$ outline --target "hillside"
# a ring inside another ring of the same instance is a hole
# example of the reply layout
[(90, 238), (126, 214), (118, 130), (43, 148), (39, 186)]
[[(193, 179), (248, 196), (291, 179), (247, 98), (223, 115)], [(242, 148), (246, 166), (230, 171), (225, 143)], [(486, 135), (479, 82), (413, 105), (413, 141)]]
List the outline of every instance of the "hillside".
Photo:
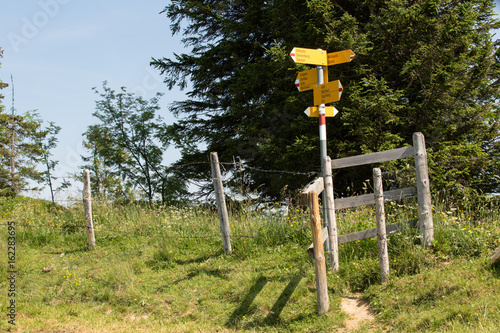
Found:
[[(71, 208), (58, 207), (39, 200), (0, 201), (1, 239), (7, 240), (8, 221), (15, 221), (15, 297), (9, 297), (6, 290), (10, 289), (8, 267), (2, 263), (0, 275), (3, 305), (15, 299), (15, 325), (11, 325), (4, 317), (0, 323), (0, 329), (15, 332), (225, 332), (251, 331), (270, 332), (330, 332), (371, 331), (411, 332), (422, 331), (495, 332), (500, 321), (500, 267), (489, 265), (489, 258), (500, 245), (500, 216), (497, 201), (484, 202), (473, 211), (444, 204), (434, 210), (435, 232), (434, 249), (423, 251), (415, 231), (392, 234), (388, 240), (392, 279), (386, 283), (380, 283), (376, 238), (340, 245), (340, 271), (334, 274), (327, 266), (330, 309), (326, 315), (317, 316), (314, 264), (305, 252), (311, 241), (308, 213), (298, 208), (289, 208), (287, 214), (233, 207), (230, 216), (234, 253), (223, 254), (216, 211), (209, 208), (98, 204), (93, 205), (97, 248), (88, 251), (82, 208), (78, 202)], [(365, 229), (375, 222), (373, 209), (365, 208), (340, 213), (337, 220), (342, 233)], [(359, 297), (367, 301), (375, 319), (347, 327), (351, 318), (342, 309), (342, 299)], [(415, 207), (410, 203), (404, 206), (395, 204), (386, 207), (388, 219), (397, 222), (414, 217)], [(4, 240), (0, 244), (1, 252), (7, 252), (8, 244)]]

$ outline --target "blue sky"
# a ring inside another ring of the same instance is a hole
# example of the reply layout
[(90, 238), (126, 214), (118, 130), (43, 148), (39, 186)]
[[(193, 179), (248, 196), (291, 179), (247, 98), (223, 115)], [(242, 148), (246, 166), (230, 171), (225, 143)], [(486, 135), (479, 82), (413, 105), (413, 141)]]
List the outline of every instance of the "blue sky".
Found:
[[(60, 161), (54, 175), (61, 177), (76, 172), (83, 163), (80, 156), (87, 154), (81, 144), (83, 131), (96, 121), (92, 116), (98, 96), (92, 92), (91, 87), (101, 87), (103, 81), (107, 79), (109, 88), (117, 89), (124, 85), (128, 90), (149, 99), (157, 92), (165, 93), (160, 102), (162, 109), (160, 114), (169, 124), (176, 120), (167, 112), (167, 106), (175, 100), (183, 100), (183, 92), (167, 90), (156, 70), (148, 66), (151, 58), (172, 57), (174, 53), (187, 52), (183, 49), (179, 36), (172, 37), (169, 27), (170, 23), (166, 16), (158, 13), (168, 4), (170, 0), (110, 0), (96, 1), (62, 0), (26, 0), (16, 1), (0, 0), (0, 46), (4, 51), (4, 57), (1, 61), (0, 80), (10, 84), (10, 76), (13, 75), (15, 91), (15, 108), (19, 114), (35, 109), (45, 121), (53, 121), (61, 127), (58, 146), (54, 151), (54, 159)], [(1, 91), (5, 98), (2, 103), (10, 110), (12, 96), (10, 87)], [(172, 163), (180, 157), (179, 153), (172, 148), (166, 152), (166, 163)], [(78, 194), (82, 184), (75, 183), (71, 194)], [(41, 196), (46, 199), (50, 196), (46, 190)]]
[[(5, 83), (11, 83), (11, 73), (14, 79), (15, 107), (19, 114), (35, 109), (45, 121), (53, 121), (61, 127), (58, 146), (54, 151), (54, 159), (60, 161), (55, 174), (61, 177), (78, 171), (78, 167), (83, 164), (79, 156), (87, 153), (81, 145), (83, 133), (88, 126), (96, 122), (92, 115), (97, 97), (91, 87), (101, 87), (104, 80), (108, 80), (108, 86), (116, 90), (125, 85), (128, 90), (149, 99), (158, 91), (165, 94), (160, 101), (162, 108), (160, 115), (170, 124), (175, 120), (166, 110), (171, 101), (183, 99), (184, 93), (177, 91), (167, 91), (157, 71), (149, 66), (151, 58), (172, 57), (174, 52), (179, 53), (184, 52), (179, 36), (172, 37), (169, 27), (170, 22), (165, 14), (158, 14), (168, 4), (169, 0), (125, 1), (32, 0), (14, 1), (0, 0), (0, 47), (4, 50), (0, 78)], [(10, 86), (1, 92), (5, 97), (3, 103), (10, 110), (12, 95)], [(174, 162), (181, 155), (173, 149), (169, 149), (166, 155), (166, 163)], [(42, 197), (48, 198), (48, 191)], [(81, 184), (75, 184), (77, 190)]]

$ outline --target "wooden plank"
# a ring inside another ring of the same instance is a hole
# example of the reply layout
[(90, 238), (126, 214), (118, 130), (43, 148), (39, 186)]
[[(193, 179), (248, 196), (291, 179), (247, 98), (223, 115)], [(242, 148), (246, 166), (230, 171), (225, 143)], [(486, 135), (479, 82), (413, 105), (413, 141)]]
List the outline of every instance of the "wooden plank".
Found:
[(372, 194), (368, 194), (356, 196), (345, 198), (335, 199), (334, 201), (335, 209), (340, 210), (338, 209), (343, 209), (362, 206), (373, 204), (374, 204), (374, 197), (373, 192)]
[(329, 310), (329, 302), (326, 273), (326, 266), (324, 252), (321, 239), (322, 234), (321, 225), (321, 219), (319, 209), (319, 201), (317, 192), (312, 191), (307, 193), (310, 210), (311, 225), (313, 237), (313, 244), (315, 245), (313, 249), (315, 259), (316, 286), (317, 292), (318, 315), (321, 315)]
[(84, 180), (83, 197), (84, 213), (86, 225), (88, 239), (88, 243), (89, 249), (93, 249), (96, 245), (95, 238), (93, 223), (92, 214), (91, 191), (90, 177), (89, 170), (85, 169), (83, 172)]
[(225, 200), (224, 191), (220, 169), (220, 166), (217, 153), (212, 151), (210, 154), (211, 167), (211, 171), (215, 194), (220, 225), (223, 244), (223, 248), (225, 253), (232, 253), (232, 248), (230, 236), (230, 231), (228, 214)]
[[(374, 229), (370, 229), (353, 233), (343, 235), (339, 236), (339, 240), (338, 243), (341, 244), (350, 242), (364, 239), (374, 237), (377, 235), (377, 228), (372, 228)], [(390, 234), (401, 231), (417, 228), (417, 221), (410, 221), (409, 222), (405, 222), (387, 225), (386, 228), (386, 234)]]
[(373, 178), (376, 213), (377, 227), (378, 249), (380, 266), (381, 280), (383, 283), (387, 281), (390, 275), (388, 250), (387, 243), (386, 219), (385, 214), (384, 199), (384, 195), (382, 181), (382, 176), (380, 168), (373, 168)]
[[(366, 230), (348, 234), (338, 236), (338, 245), (354, 241), (360, 240), (377, 236), (377, 228)], [(418, 223), (416, 219), (411, 221), (405, 222), (387, 225), (386, 228), (386, 235), (401, 231), (418, 228)], [(324, 244), (328, 236), (328, 232), (327, 227), (322, 229), (322, 238)], [(314, 259), (314, 246), (312, 243), (307, 250), (309, 256)]]
[(327, 217), (327, 224), (330, 248), (329, 255), (330, 264), (333, 272), (339, 271), (338, 246), (338, 240), (336, 219), (334, 201), (333, 181), (332, 177), (331, 160), (329, 156), (326, 156), (323, 161), (324, 165), (322, 170), (325, 170), (324, 181), (324, 189), (326, 208), (325, 212)]
[(394, 190), (384, 192), (384, 201), (392, 201), (406, 199), (414, 197), (417, 197), (417, 188), (415, 187), (410, 187), (406, 188)]
[(490, 261), (490, 264), (494, 264), (500, 260), (500, 248), (492, 257)]
[(320, 193), (324, 190), (324, 181), (322, 177), (319, 177), (307, 185), (303, 191), (302, 190), (301, 199), (301, 205), (303, 206), (307, 206), (308, 204), (308, 193), (314, 192), (319, 194)]
[[(371, 229), (365, 230), (353, 233), (346, 234), (339, 236), (339, 240), (338, 243), (341, 244), (356, 241), (374, 237), (378, 236), (377, 235), (377, 231), (376, 227)], [(386, 234), (390, 233), (386, 231)], [(388, 225), (387, 228), (389, 227)]]
[(323, 191), (324, 187), (324, 181), (322, 177), (319, 177), (307, 185), (305, 189), (301, 192), (304, 193), (315, 192), (319, 194)]
[[(325, 242), (328, 237), (328, 229), (329, 228), (325, 227), (321, 230), (322, 234), (322, 244)], [(314, 251), (314, 241), (307, 250), (308, 255), (313, 259), (315, 258)]]
[[(374, 204), (375, 202), (374, 194), (367, 194), (363, 195), (345, 198), (335, 199), (334, 204), (336, 210), (356, 207)], [(389, 191), (384, 192), (384, 201), (391, 201), (411, 198), (417, 196), (417, 189), (414, 187), (405, 188)]]
[(400, 148), (386, 151), (354, 156), (332, 160), (332, 169), (338, 169), (369, 164), (382, 162), (400, 159), (414, 156), (414, 147), (404, 147)]
[(413, 144), (415, 148), (415, 159), (416, 175), (418, 194), (418, 204), (420, 224), (420, 229), (422, 237), (422, 245), (424, 248), (428, 248), (432, 246), (432, 241), (434, 238), (434, 233), (430, 187), (429, 177), (428, 172), (427, 155), (425, 143), (425, 139), (422, 133), (413, 133)]

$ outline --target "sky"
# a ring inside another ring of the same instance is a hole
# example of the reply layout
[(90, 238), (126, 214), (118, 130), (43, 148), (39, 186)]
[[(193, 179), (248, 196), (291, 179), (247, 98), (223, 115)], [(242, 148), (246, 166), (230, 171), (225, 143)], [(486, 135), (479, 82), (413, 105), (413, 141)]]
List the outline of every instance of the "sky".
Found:
[[(59, 142), (53, 153), (53, 159), (59, 161), (54, 174), (60, 181), (69, 174), (80, 172), (79, 167), (84, 164), (80, 157), (89, 153), (82, 147), (83, 134), (89, 125), (97, 123), (97, 119), (91, 115), (95, 110), (95, 102), (100, 97), (92, 91), (93, 87), (101, 88), (106, 79), (110, 88), (118, 91), (123, 85), (129, 91), (150, 100), (158, 91), (165, 94), (160, 100), (160, 114), (168, 124), (176, 121), (166, 108), (174, 101), (184, 99), (184, 93), (177, 90), (169, 91), (163, 83), (158, 71), (149, 65), (152, 58), (172, 58), (174, 53), (188, 52), (183, 48), (180, 35), (172, 36), (169, 28), (170, 22), (166, 15), (159, 13), (169, 4), (169, 0), (117, 0), (95, 1), (61, 0), (30, 0), (14, 1), (0, 0), (0, 46), (4, 51), (0, 71), (0, 80), (11, 85), (3, 90), (5, 110), (10, 112), (12, 105), (11, 74), (14, 82), (14, 105), (18, 115), (35, 109), (46, 123), (52, 121), (62, 128), (58, 136)], [(165, 163), (170, 164), (180, 158), (180, 153), (171, 147), (165, 154)], [(81, 185), (70, 179), (74, 184), (72, 191), (80, 191)], [(46, 200), (50, 198), (48, 189), (39, 195)]]
[[(178, 90), (169, 91), (156, 70), (149, 65), (151, 58), (172, 58), (174, 53), (189, 52), (184, 49), (179, 36), (171, 36), (169, 19), (161, 11), (169, 4), (170, 0), (113, 0), (93, 1), (71, 0), (24, 0), (18, 1), (0, 0), (0, 46), (4, 51), (0, 72), (0, 80), (11, 85), (11, 74), (14, 82), (15, 108), (18, 114), (36, 110), (44, 121), (52, 121), (62, 128), (58, 136), (58, 146), (53, 151), (53, 159), (59, 162), (54, 174), (58, 179), (80, 171), (79, 167), (84, 164), (80, 156), (89, 154), (82, 146), (82, 136), (88, 126), (98, 122), (92, 115), (98, 96), (92, 91), (92, 87), (100, 88), (106, 79), (110, 88), (117, 90), (123, 86), (129, 91), (148, 99), (160, 92), (165, 94), (160, 101), (160, 114), (168, 124), (176, 121), (167, 109), (169, 104), (186, 96)], [(2, 103), (8, 112), (12, 106), (12, 86), (1, 91), (5, 97)], [(180, 153), (171, 147), (165, 154), (165, 163), (170, 164), (180, 158)], [(61, 193), (58, 198), (69, 195), (79, 195), (82, 185), (70, 179), (74, 183), (69, 192)], [(47, 189), (40, 194), (32, 193), (28, 195), (49, 199), (50, 195)], [(495, 1), (498, 9), (500, 1)]]

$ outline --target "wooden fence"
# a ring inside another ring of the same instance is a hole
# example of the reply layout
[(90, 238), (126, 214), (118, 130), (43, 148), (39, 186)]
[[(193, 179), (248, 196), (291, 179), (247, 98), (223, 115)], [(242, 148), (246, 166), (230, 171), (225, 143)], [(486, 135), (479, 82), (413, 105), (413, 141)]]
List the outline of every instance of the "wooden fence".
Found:
[[(429, 181), (427, 163), (427, 156), (424, 137), (422, 133), (413, 133), (413, 146), (368, 154), (332, 160), (328, 157), (322, 162), (326, 164), (325, 177), (317, 179), (308, 185), (302, 193), (302, 199), (309, 207), (311, 211), (311, 222), (313, 234), (313, 243), (308, 250), (309, 255), (314, 259), (317, 273), (326, 270), (316, 267), (325, 265), (325, 260), (315, 256), (323, 256), (322, 245), (328, 238), (330, 243), (329, 260), (334, 271), (338, 270), (338, 244), (379, 236), (379, 251), (381, 263), (381, 273), (383, 282), (388, 276), (388, 265), (386, 257), (387, 250), (385, 236), (389, 234), (398, 231), (416, 227), (416, 222), (412, 221), (394, 224), (385, 226), (385, 214), (383, 208), (383, 202), (418, 197), (419, 223), (422, 240), (422, 245), (425, 249), (431, 246), (434, 235)], [(377, 163), (406, 158), (414, 157), (415, 161), (417, 186), (383, 192), (381, 182), (381, 174), (379, 169), (374, 169), (374, 184), (379, 183), (375, 193), (345, 198), (333, 199), (332, 175), (332, 170)], [(337, 230), (335, 214), (335, 210), (358, 207), (377, 203), (377, 228), (366, 230), (344, 235), (337, 235)], [(328, 216), (328, 226), (320, 231), (316, 225), (316, 217), (312, 217), (315, 207), (312, 195), (316, 197), (324, 191)], [(321, 314), (328, 306), (327, 297), (319, 291), (327, 289), (326, 285), (317, 288), (318, 296), (318, 309)], [(317, 284), (326, 281), (326, 277), (317, 275)]]

